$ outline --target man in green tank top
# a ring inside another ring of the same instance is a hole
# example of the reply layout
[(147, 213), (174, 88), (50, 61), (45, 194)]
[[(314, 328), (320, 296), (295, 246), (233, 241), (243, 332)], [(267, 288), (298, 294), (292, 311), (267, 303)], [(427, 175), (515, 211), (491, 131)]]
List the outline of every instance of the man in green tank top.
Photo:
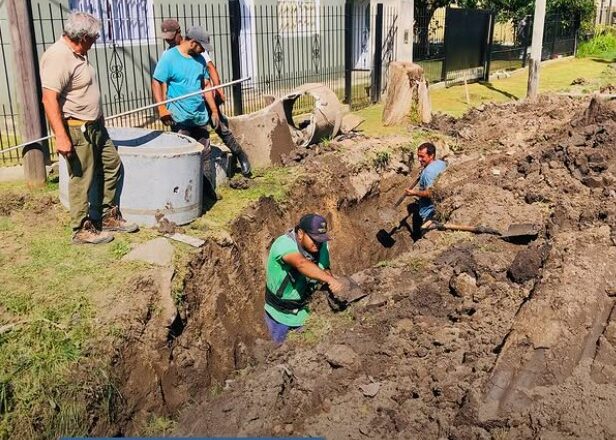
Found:
[(327, 227), (327, 220), (318, 214), (309, 214), (302, 217), (295, 228), (280, 236), (273, 242), (268, 256), (266, 273), (265, 318), (270, 335), (277, 344), (283, 343), (289, 331), (303, 326), (309, 315), (308, 303), (311, 295), (319, 283), (327, 284), (334, 294), (342, 290), (342, 284), (331, 274)]

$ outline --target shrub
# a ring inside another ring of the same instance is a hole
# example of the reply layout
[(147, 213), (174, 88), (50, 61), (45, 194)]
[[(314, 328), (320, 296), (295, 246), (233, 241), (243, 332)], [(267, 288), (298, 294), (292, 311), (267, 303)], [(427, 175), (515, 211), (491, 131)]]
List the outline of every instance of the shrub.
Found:
[(616, 59), (616, 27), (604, 27), (597, 30), (592, 38), (580, 44), (577, 52), (577, 56), (582, 57), (596, 57), (608, 59)]

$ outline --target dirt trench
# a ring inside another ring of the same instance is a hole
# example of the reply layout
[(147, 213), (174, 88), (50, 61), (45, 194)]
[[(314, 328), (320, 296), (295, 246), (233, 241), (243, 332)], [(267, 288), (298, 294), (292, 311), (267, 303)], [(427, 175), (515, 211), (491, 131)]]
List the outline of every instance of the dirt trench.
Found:
[[(489, 235), (431, 232), (414, 244), (403, 227), (393, 248), (383, 248), (374, 238), (379, 228), (393, 228), (406, 214), (390, 208), (407, 179), (398, 158), (377, 173), (362, 159), (376, 141), (370, 139), (339, 154), (309, 157), (301, 163), (308, 175), (296, 184), (286, 204), (264, 199), (232, 225), (229, 234), (209, 242), (192, 262), (186, 281), (186, 313), (170, 327), (148, 316), (118, 364), (127, 408), (118, 425), (129, 435), (149, 413), (179, 416), (177, 435), (315, 435), (331, 439), (428, 438), (614, 438), (616, 432), (611, 416), (616, 410), (616, 342), (614, 320), (616, 221), (614, 182), (616, 170), (616, 108), (614, 104), (545, 97), (546, 106), (508, 105), (473, 111), (461, 121), (440, 121), (440, 128), (453, 137), (458, 149), (435, 192), (443, 219), (458, 223), (479, 224), (503, 230), (511, 223), (534, 223), (542, 229), (538, 240), (527, 245), (510, 243)], [(268, 245), (304, 212), (313, 210), (327, 214), (334, 231), (332, 251), (335, 270), (353, 276), (371, 296), (342, 314), (332, 314), (321, 297), (312, 304), (324, 330), (316, 340), (301, 339), (274, 351), (263, 341), (262, 308), (263, 269)]]
[[(151, 414), (173, 416), (190, 401), (194, 401), (222, 386), (233, 373), (257, 362), (272, 348), (264, 342), (263, 299), (265, 261), (270, 244), (279, 235), (294, 226), (302, 214), (316, 211), (327, 217), (334, 240), (331, 244), (333, 271), (338, 274), (352, 274), (383, 260), (389, 260), (409, 249), (412, 241), (404, 219), (394, 247), (384, 248), (376, 239), (377, 230), (394, 226), (393, 219), (403, 220), (407, 215), (403, 207), (396, 211), (391, 208), (407, 178), (394, 169), (376, 171), (369, 166), (352, 166), (332, 156), (308, 171), (294, 186), (285, 203), (279, 203), (270, 198), (263, 198), (231, 225), (230, 231), (207, 243), (191, 262), (185, 281), (183, 312), (172, 318), (156, 313), (159, 298), (150, 295), (150, 303), (141, 308), (146, 311), (135, 322), (117, 360), (118, 378), (124, 398), (121, 414), (115, 424), (120, 434), (136, 433)], [(144, 288), (157, 289), (158, 276), (149, 275), (135, 287), (142, 292)]]
[[(541, 98), (551, 105), (532, 107), (525, 103), (487, 109), (448, 132), (458, 140), (459, 150), (437, 190), (442, 217), (453, 222), (481, 224), (503, 230), (510, 223), (529, 222), (541, 226), (540, 238), (527, 245), (515, 245), (491, 236), (432, 232), (401, 254), (355, 274), (371, 299), (352, 308), (344, 321), (322, 308), (318, 311), (330, 324), (317, 341), (289, 344), (233, 378), (219, 395), (206, 397), (182, 410), (177, 435), (313, 435), (332, 439), (429, 438), (468, 439), (483, 438), (616, 438), (616, 426), (611, 415), (616, 411), (616, 367), (614, 321), (616, 258), (616, 217), (614, 183), (616, 168), (616, 108), (614, 103), (576, 101), (565, 98)], [(500, 136), (502, 126), (524, 128), (533, 117), (542, 121), (528, 137), (516, 137), (515, 144)], [(492, 151), (482, 151), (477, 138), (492, 144)], [(455, 134), (461, 130), (474, 135), (468, 140)]]

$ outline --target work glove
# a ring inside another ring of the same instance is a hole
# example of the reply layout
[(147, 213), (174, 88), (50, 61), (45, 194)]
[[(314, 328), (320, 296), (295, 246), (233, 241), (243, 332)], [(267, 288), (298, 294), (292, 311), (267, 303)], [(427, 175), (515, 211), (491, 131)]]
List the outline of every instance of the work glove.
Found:
[(158, 107), (158, 109), (159, 117), (161, 121), (165, 126), (169, 126), (172, 125), (173, 121), (171, 114), (165, 105), (162, 105)]

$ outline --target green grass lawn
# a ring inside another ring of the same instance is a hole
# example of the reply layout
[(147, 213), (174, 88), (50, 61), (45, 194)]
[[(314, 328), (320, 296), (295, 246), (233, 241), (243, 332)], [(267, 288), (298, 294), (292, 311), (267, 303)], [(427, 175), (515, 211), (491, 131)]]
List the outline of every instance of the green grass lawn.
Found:
[(87, 435), (89, 410), (97, 402), (104, 406), (116, 394), (108, 359), (100, 355), (99, 343), (110, 336), (110, 330), (95, 323), (101, 304), (122, 294), (122, 287), (130, 276), (143, 267), (136, 263), (126, 263), (118, 260), (130, 249), (130, 242), (148, 239), (152, 233), (147, 231), (131, 236), (119, 234), (114, 242), (99, 246), (75, 246), (70, 244), (71, 233), (68, 215), (62, 207), (53, 204), (52, 200), (57, 198), (57, 185), (51, 184), (42, 190), (28, 191), (22, 183), (2, 183), (0, 187), (0, 202), (9, 203), (12, 194), (26, 194), (26, 205), (8, 215), (0, 216), (0, 355), (0, 439), (40, 438), (49, 439), (64, 435)]
[[(505, 102), (524, 98), (526, 94), (528, 71), (524, 69), (512, 73), (510, 77), (496, 80), (488, 83), (468, 83), (470, 106), (466, 101), (465, 85), (457, 85), (446, 88), (434, 89), (430, 91), (433, 112), (441, 112), (456, 116), (460, 116), (472, 107), (488, 102)], [(592, 58), (568, 58), (562, 60), (558, 60), (541, 67), (540, 74), (540, 92), (547, 92), (566, 91), (572, 89), (571, 84), (573, 80), (581, 77), (586, 79), (588, 83), (581, 91), (588, 92), (598, 90), (600, 86), (611, 83), (616, 83), (616, 69), (610, 66), (605, 60)], [(361, 127), (365, 134), (383, 136), (408, 133), (405, 125), (384, 127), (381, 121), (383, 106), (379, 104), (355, 112), (367, 119)]]
[[(459, 117), (471, 107), (487, 102), (504, 102), (524, 98), (526, 93), (528, 73), (526, 69), (511, 73), (511, 77), (495, 80), (489, 83), (473, 83), (468, 85), (471, 105), (467, 105), (464, 85), (458, 85), (442, 89), (432, 90), (430, 94), (433, 111), (443, 112)], [(573, 80), (581, 77), (590, 81), (602, 78), (606, 81), (616, 81), (616, 70), (608, 68), (605, 61), (588, 58), (577, 58), (560, 60), (541, 67), (539, 79), (540, 83), (539, 92), (560, 91), (565, 91), (569, 89)]]
[(244, 189), (233, 189), (228, 186), (222, 186), (218, 190), (222, 198), (205, 214), (188, 227), (199, 235), (206, 231), (215, 232), (222, 229), (226, 229), (232, 220), (236, 218), (246, 208), (251, 204), (257, 201), (262, 197), (270, 196), (279, 201), (283, 199), (294, 181), (301, 176), (299, 169), (291, 167), (273, 167), (268, 169), (256, 170), (248, 188)]

